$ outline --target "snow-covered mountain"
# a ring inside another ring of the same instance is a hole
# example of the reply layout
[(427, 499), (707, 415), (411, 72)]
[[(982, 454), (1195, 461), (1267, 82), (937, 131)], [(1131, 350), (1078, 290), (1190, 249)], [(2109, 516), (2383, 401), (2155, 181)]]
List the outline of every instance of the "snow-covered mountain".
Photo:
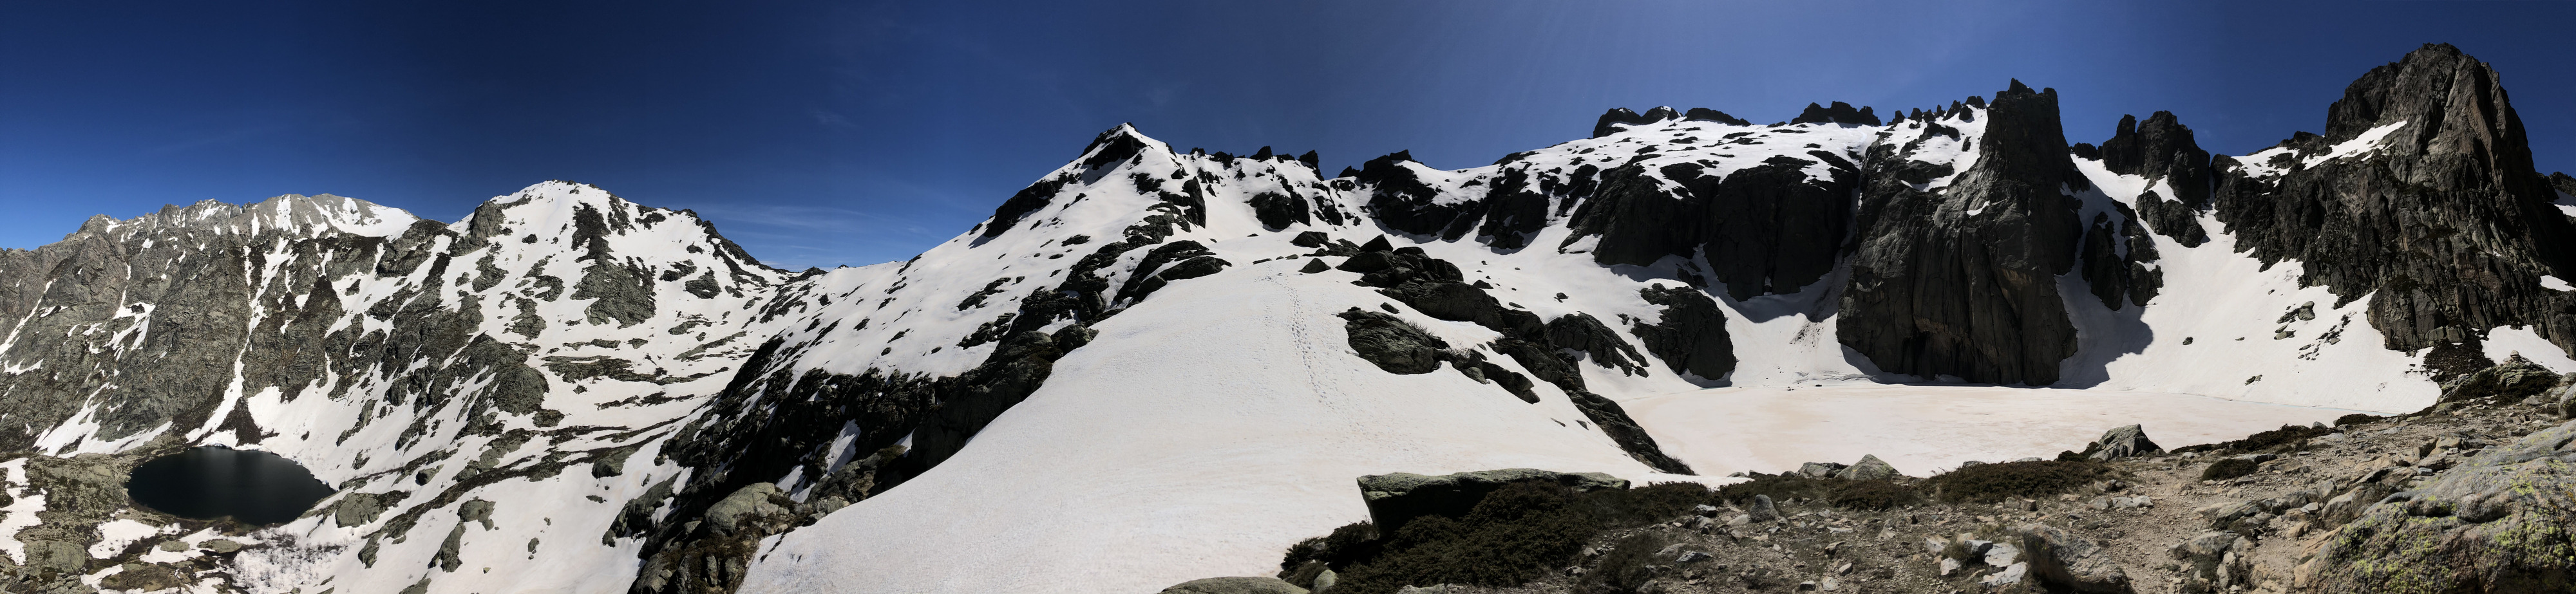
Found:
[[(2441, 379), (2513, 353), (2567, 371), (2576, 337), (2574, 182), (2540, 176), (2494, 71), (2442, 44), (2368, 73), (2331, 107), (2326, 129), (2247, 156), (2209, 156), (2171, 113), (2121, 121), (2100, 145), (2068, 142), (2053, 90), (2024, 87), (1902, 113), (1832, 104), (1768, 126), (1705, 109), (1612, 110), (1583, 138), (1460, 170), (1434, 169), (1397, 152), (1327, 178), (1312, 157), (1182, 151), (1121, 125), (1001, 204), (991, 220), (906, 262), (796, 273), (764, 267), (692, 213), (640, 206), (583, 183), (548, 182), (494, 199), (453, 225), (338, 196), (281, 196), (248, 207), (209, 202), (122, 221), (96, 217), (56, 245), (0, 252), (0, 470), (0, 585), (13, 591), (490, 592), (1143, 592), (1193, 577), (1260, 572), (1288, 544), (1366, 515), (1348, 481), (1363, 474), (1539, 467), (1666, 481), (1751, 467), (1722, 449), (1661, 398), (1803, 388), (1976, 385), (2044, 401), (2173, 399), (2167, 413), (2269, 426), (2294, 406), (2400, 412), (2429, 404)], [(121, 478), (141, 460), (208, 443), (262, 449), (302, 463), (339, 491), (299, 521), (257, 529), (172, 518), (131, 504)]]

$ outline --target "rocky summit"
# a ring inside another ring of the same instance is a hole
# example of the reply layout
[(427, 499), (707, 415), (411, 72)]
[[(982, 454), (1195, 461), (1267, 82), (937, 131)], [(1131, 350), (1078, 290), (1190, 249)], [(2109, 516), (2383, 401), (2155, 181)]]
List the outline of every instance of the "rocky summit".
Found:
[[(1711, 108), (1613, 108), (1565, 142), (1446, 170), (1394, 151), (1328, 177), (1315, 154), (1184, 151), (1121, 124), (1009, 197), (983, 222), (905, 262), (797, 271), (764, 265), (694, 212), (649, 207), (590, 184), (552, 180), (493, 198), (452, 224), (337, 195), (284, 195), (246, 205), (208, 201), (124, 220), (94, 217), (54, 244), (0, 254), (0, 590), (15, 592), (1423, 592), (2050, 591), (2555, 592), (2570, 588), (2567, 415), (2576, 341), (2575, 177), (2539, 170), (2498, 71), (2449, 45), (2429, 45), (2360, 75), (2311, 131), (2248, 155), (2211, 154), (2175, 113), (2065, 122), (2058, 90), (2005, 79), (1993, 94), (1898, 108), (1821, 101), (1768, 126)], [(262, 450), (300, 464), (333, 492), (301, 517), (275, 524), (174, 516), (133, 502), (123, 482), (143, 462), (203, 445)]]

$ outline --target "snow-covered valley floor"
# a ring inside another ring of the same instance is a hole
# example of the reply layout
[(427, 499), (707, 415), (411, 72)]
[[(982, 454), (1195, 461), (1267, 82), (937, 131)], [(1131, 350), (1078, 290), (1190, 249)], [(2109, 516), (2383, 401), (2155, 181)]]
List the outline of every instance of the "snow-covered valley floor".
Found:
[(1799, 387), (1735, 387), (1662, 394), (1624, 401), (1621, 405), (1671, 453), (1704, 475), (1721, 476), (1738, 471), (1777, 472), (1796, 469), (1802, 462), (1851, 462), (1874, 454), (1907, 474), (1921, 477), (1955, 468), (1963, 461), (1997, 462), (2033, 456), (2048, 457), (2061, 450), (2078, 450), (2110, 428), (2140, 423), (2151, 438), (2167, 448), (2231, 440), (2286, 424), (2331, 423), (2338, 417), (2360, 411), (2239, 401), (2196, 395), (2122, 391), (1942, 385), (1828, 384)]

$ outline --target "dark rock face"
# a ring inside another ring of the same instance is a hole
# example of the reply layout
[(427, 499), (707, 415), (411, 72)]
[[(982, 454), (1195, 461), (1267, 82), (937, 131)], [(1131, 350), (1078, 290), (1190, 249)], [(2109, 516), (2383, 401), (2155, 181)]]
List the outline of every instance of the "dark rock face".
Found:
[(1747, 126), (1754, 125), (1749, 121), (1737, 118), (1720, 111), (1704, 108), (1691, 108), (1684, 115), (1684, 119), (1690, 121), (1709, 121), (1739, 126)]
[(2125, 205), (2114, 203), (2121, 217), (2116, 223), (2107, 213), (2098, 213), (2086, 231), (2081, 250), (2083, 276), (2094, 296), (2112, 310), (2118, 310), (2129, 303), (2144, 307), (2162, 286), (2162, 271), (2147, 267), (2159, 257), (2147, 230), (2139, 224), (2137, 213)]
[(1438, 191), (1420, 180), (1412, 170), (1399, 164), (1413, 161), (1407, 150), (1368, 160), (1355, 175), (1356, 180), (1368, 189), (1368, 197), (1363, 207), (1383, 225), (1409, 234), (1438, 236), (1444, 240), (1457, 240), (1471, 230), (1484, 215), (1486, 206), (1483, 202), (1467, 201), (1443, 204), (1435, 201)]
[(2208, 208), (2212, 183), (2211, 156), (2196, 145), (2192, 131), (2181, 124), (2171, 112), (2157, 111), (2142, 123), (2131, 116), (2124, 115), (2113, 137), (2102, 144), (2099, 154), (2106, 168), (2117, 174), (2144, 176), (2151, 182), (2162, 179), (2174, 190), (2175, 196), (2145, 195), (2137, 201), (2154, 231), (2174, 239), (2186, 247), (2195, 247), (2208, 240), (2207, 232), (2194, 219), (2197, 213)]
[(1726, 319), (1723, 308), (1706, 295), (1693, 288), (1656, 285), (1641, 290), (1641, 296), (1649, 303), (1665, 307), (1657, 324), (1649, 325), (1639, 321), (1632, 329), (1649, 351), (1677, 373), (1687, 373), (1711, 380), (1724, 379), (1736, 366), (1731, 338), (1725, 327)]
[[(2363, 76), (2330, 108), (2325, 136), (2305, 135), (2282, 144), (2292, 152), (2265, 163), (2242, 164), (2221, 158), (2215, 215), (2239, 236), (2238, 245), (2266, 263), (2297, 259), (2303, 268), (2302, 283), (2327, 287), (2345, 302), (2370, 294), (2369, 319), (2391, 349), (2410, 350), (2477, 340), (2486, 328), (2524, 325), (2563, 348), (2576, 346), (2576, 301), (2538, 284), (2542, 274), (2568, 278), (2576, 263), (2576, 228), (2552, 206), (2554, 191), (2534, 168), (2523, 129), (2493, 69), (2447, 45), (2429, 45)], [(2336, 145), (2392, 125), (2373, 156), (2308, 162)], [(2282, 168), (2274, 175), (2259, 175), (2252, 165)]]
[(1595, 318), (1587, 314), (1576, 313), (1560, 317), (1546, 324), (1545, 335), (1550, 343), (1560, 348), (1586, 352), (1595, 364), (1605, 368), (1615, 368), (1632, 375), (1643, 371), (1643, 358), (1636, 349)]
[(1675, 119), (1679, 116), (1669, 107), (1658, 107), (1649, 111), (1645, 114), (1639, 114), (1625, 107), (1611, 109), (1599, 118), (1593, 131), (1592, 138), (1607, 136), (1620, 130), (1619, 125), (1642, 125)]
[[(1831, 153), (1813, 150), (1814, 161), (1783, 156), (1718, 178), (1694, 163), (1675, 164), (1651, 173), (1634, 164), (1606, 172), (1599, 194), (1576, 208), (1569, 223), (1576, 231), (1569, 241), (1598, 234), (1594, 260), (1603, 264), (1649, 265), (1664, 257), (1705, 254), (1714, 276), (1739, 300), (1762, 294), (1795, 292), (1832, 270), (1850, 222), (1850, 196), (1860, 176), (1857, 166)], [(1830, 167), (1831, 179), (1810, 179), (1804, 169), (1822, 162)], [(1655, 176), (1681, 184), (1677, 196)]]
[(1202, 277), (1219, 271), (1231, 263), (1215, 257), (1203, 244), (1188, 240), (1179, 240), (1156, 247), (1140, 260), (1135, 272), (1118, 292), (1114, 302), (1129, 303), (1142, 300), (1171, 281)]
[(1477, 230), (1477, 235), (1492, 238), (1490, 245), (1500, 249), (1515, 249), (1527, 246), (1529, 238), (1545, 228), (1549, 220), (1550, 197), (1534, 189), (1527, 170), (1514, 169), (1505, 172), (1490, 185), (1490, 189), (1483, 201), (1485, 212), (1483, 223)]
[(1263, 192), (1252, 197), (1249, 202), (1254, 210), (1256, 217), (1265, 227), (1273, 230), (1282, 229), (1292, 224), (1311, 224), (1313, 220), (1310, 211), (1308, 200), (1292, 191), (1287, 193), (1273, 192)]
[(2060, 190), (2074, 174), (2059, 123), (2054, 90), (2035, 92), (2016, 81), (1993, 101), (1978, 161), (1946, 188), (1917, 192), (1908, 180), (1927, 175), (1892, 148), (1874, 152), (1858, 216), (1850, 277), (1842, 296), (1838, 339), (1886, 371), (1927, 377), (1945, 375), (1982, 383), (2044, 385), (2057, 381), (2059, 362), (2076, 352), (2075, 329), (2067, 317), (2053, 276), (2071, 270), (2083, 228), (2076, 216), (2076, 203)]
[(1601, 473), (1567, 473), (1524, 468), (1516, 468), (1432, 476), (1404, 473), (1362, 476), (1356, 479), (1374, 523), (1382, 534), (1393, 534), (1412, 519), (1433, 515), (1462, 517), (1487, 495), (1511, 483), (1526, 481), (1552, 482), (1580, 491), (1629, 488), (1629, 481)]
[[(1380, 288), (1379, 292), (1440, 320), (1473, 322), (1505, 336), (1487, 346), (1512, 359), (1534, 375), (1566, 392), (1577, 408), (1634, 459), (1668, 473), (1691, 474), (1688, 466), (1662, 452), (1656, 442), (1611, 399), (1588, 392), (1581, 374), (1563, 348), (1551, 348), (1550, 328), (1530, 311), (1506, 307), (1482, 289), (1462, 282), (1458, 266), (1426, 255), (1419, 247), (1393, 248), (1387, 238), (1380, 237), (1362, 245), (1336, 269), (1363, 274), (1355, 284)], [(1596, 357), (1605, 352), (1623, 354), (1623, 361), (1642, 359), (1595, 320), (1591, 323), (1609, 340), (1595, 341), (1594, 328), (1581, 328), (1582, 322), (1563, 320), (1569, 341), (1580, 339)], [(1487, 380), (1498, 375), (1485, 372), (1481, 354), (1459, 362), (1461, 372), (1478, 369), (1469, 376)], [(1535, 403), (1535, 395), (1513, 388), (1515, 394)]]
[(1835, 100), (1829, 108), (1812, 103), (1797, 117), (1791, 120), (1791, 124), (1804, 124), (1808, 123), (1880, 126), (1882, 122), (1869, 107), (1856, 108), (1846, 103)]

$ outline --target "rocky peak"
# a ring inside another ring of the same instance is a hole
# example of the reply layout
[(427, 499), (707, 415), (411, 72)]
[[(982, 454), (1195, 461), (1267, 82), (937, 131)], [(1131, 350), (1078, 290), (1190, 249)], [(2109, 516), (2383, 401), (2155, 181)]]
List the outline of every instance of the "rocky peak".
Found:
[(1929, 377), (1950, 376), (1974, 382), (2041, 385), (2057, 382), (2060, 362), (2076, 352), (2075, 332), (2053, 278), (2072, 269), (2083, 228), (2065, 186), (2082, 183), (2067, 152), (2053, 89), (2034, 91), (2016, 80), (1987, 106), (1974, 163), (1947, 188), (1918, 189), (1912, 160), (1877, 151), (1861, 199), (1838, 333), (1840, 341), (1887, 371)]
[(398, 236), (421, 219), (401, 209), (328, 194), (310, 196), (289, 194), (246, 205), (207, 200), (184, 207), (169, 205), (157, 212), (122, 220), (96, 214), (66, 240), (86, 232), (119, 238), (160, 233), (196, 231), (249, 235), (275, 231), (301, 236), (316, 236), (333, 232), (379, 237)]
[(2370, 294), (2371, 320), (2385, 335), (2388, 348), (2404, 350), (2477, 342), (2487, 328), (2526, 324), (2562, 347), (2576, 345), (2576, 320), (2568, 294), (2542, 287), (2542, 275), (2565, 275), (2576, 268), (2576, 228), (2553, 206), (2556, 196), (2533, 166), (2523, 128), (2492, 68), (2446, 44), (2431, 44), (2362, 75), (2329, 110), (2325, 135), (2301, 135), (2282, 145), (2241, 159), (2224, 158), (2214, 201), (2216, 215), (2240, 236), (2239, 244), (2264, 261), (2303, 261), (2306, 284), (2327, 286), (2347, 302)]
[(2198, 246), (2209, 238), (2195, 218), (2198, 212), (2207, 208), (2211, 189), (2211, 155), (2196, 145), (2192, 132), (2170, 112), (2158, 111), (2141, 123), (2134, 116), (2124, 115), (2112, 138), (2103, 142), (2098, 155), (2107, 169), (2117, 174), (2142, 176), (2153, 182), (2163, 180), (2171, 195), (2158, 194), (2153, 189), (2138, 198), (2138, 208), (2152, 230), (2176, 240), (2186, 247)]
[(1840, 124), (1874, 126), (1883, 125), (1879, 117), (1872, 112), (1873, 108), (1867, 107), (1856, 108), (1844, 102), (1834, 101), (1829, 108), (1811, 102), (1800, 115), (1791, 121), (1792, 124)]
[(1684, 114), (1684, 119), (1688, 121), (1709, 121), (1739, 126), (1751, 126), (1752, 122), (1726, 114), (1721, 111), (1704, 108), (1692, 108)]
[(1635, 126), (1678, 119), (1679, 115), (1673, 108), (1666, 106), (1659, 106), (1642, 115), (1623, 107), (1610, 109), (1597, 120), (1592, 137), (1599, 138), (1618, 132), (1622, 126)]

